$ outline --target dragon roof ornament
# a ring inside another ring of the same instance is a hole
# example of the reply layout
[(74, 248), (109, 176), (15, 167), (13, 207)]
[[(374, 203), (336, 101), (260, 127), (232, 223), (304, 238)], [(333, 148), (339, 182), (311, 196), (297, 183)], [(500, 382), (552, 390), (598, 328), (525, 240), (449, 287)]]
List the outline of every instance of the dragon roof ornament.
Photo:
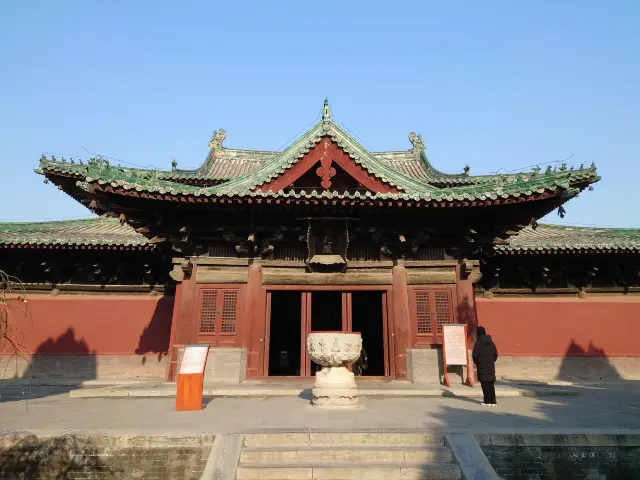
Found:
[(411, 150), (415, 153), (419, 154), (423, 152), (425, 148), (425, 145), (421, 135), (414, 132), (410, 132), (408, 136), (409, 140), (413, 146)]
[(217, 157), (221, 157), (223, 154), (223, 148), (222, 144), (227, 136), (225, 129), (220, 129), (216, 131), (214, 130), (211, 136), (209, 143), (209, 149), (214, 151), (214, 155)]

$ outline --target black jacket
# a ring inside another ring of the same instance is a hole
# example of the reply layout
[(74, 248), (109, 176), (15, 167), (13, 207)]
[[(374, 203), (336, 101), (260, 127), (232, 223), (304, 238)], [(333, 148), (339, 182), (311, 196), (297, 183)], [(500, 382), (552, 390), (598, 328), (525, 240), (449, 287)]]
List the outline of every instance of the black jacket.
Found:
[(498, 354), (497, 349), (490, 335), (481, 335), (478, 338), (474, 346), (472, 354), (473, 361), (477, 365), (478, 379), (481, 382), (496, 382), (495, 369), (495, 362), (498, 358)]

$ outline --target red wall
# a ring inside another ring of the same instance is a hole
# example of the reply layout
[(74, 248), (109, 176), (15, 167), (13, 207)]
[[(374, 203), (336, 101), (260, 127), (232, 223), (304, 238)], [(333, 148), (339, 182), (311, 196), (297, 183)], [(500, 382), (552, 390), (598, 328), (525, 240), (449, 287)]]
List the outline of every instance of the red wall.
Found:
[(28, 353), (57, 354), (130, 354), (163, 353), (168, 351), (173, 305), (173, 297), (140, 295), (56, 295), (28, 295), (28, 302), (31, 318), (27, 320), (22, 320), (23, 334), (17, 340), (27, 348)]
[(601, 297), (588, 299), (539, 298), (489, 299), (477, 298), (476, 303), (479, 325), (485, 327), (494, 340), (501, 355), (576, 356), (640, 356), (640, 297)]

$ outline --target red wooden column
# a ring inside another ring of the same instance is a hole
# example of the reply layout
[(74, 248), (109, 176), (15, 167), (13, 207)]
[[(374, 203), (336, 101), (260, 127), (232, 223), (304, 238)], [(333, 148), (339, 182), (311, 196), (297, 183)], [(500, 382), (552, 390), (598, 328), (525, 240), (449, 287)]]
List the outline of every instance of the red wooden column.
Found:
[(476, 309), (475, 295), (474, 290), (473, 283), (477, 275), (476, 273), (467, 272), (460, 266), (456, 266), (456, 273), (457, 322), (467, 324), (467, 337), (469, 341), (469, 345), (473, 345), (476, 337), (476, 332), (478, 324)]
[(395, 377), (399, 380), (407, 380), (407, 362), (406, 358), (407, 350), (411, 344), (411, 326), (409, 310), (409, 303), (407, 283), (407, 275), (404, 265), (397, 265), (392, 268), (392, 295), (393, 327), (392, 334), (393, 338), (395, 358)]
[(243, 326), (241, 334), (242, 338), (242, 345), (246, 348), (247, 354), (247, 363), (246, 378), (254, 378), (266, 375), (263, 371), (266, 325), (266, 291), (262, 286), (262, 267), (259, 265), (250, 265), (248, 268), (248, 279), (245, 297), (245, 305)]
[(176, 343), (175, 338), (176, 340), (177, 320), (180, 309), (182, 297), (182, 282), (179, 282), (176, 287), (174, 301), (171, 326), (169, 346), (170, 350)]
[(184, 345), (195, 342), (197, 331), (197, 313), (196, 315), (197, 302), (196, 281), (195, 283), (197, 265), (193, 265), (190, 276), (182, 280), (177, 286), (173, 312), (169, 346), (170, 352), (170, 362), (168, 376), (168, 381), (174, 381), (176, 377), (177, 361), (178, 352), (173, 346), (180, 345)]

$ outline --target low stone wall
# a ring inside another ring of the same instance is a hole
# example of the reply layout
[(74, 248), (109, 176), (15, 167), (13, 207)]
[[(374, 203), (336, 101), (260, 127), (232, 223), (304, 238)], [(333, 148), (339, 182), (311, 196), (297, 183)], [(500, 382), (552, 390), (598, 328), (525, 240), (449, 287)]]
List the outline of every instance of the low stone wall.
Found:
[(490, 463), (500, 477), (504, 480), (601, 480), (611, 479), (632, 480), (640, 478), (640, 435), (490, 435), (476, 435), (477, 440)]
[(551, 381), (558, 380), (572, 382), (579, 382), (583, 381), (590, 382), (628, 380), (640, 380), (640, 357), (590, 357), (586, 356), (578, 357), (544, 356), (501, 356), (495, 366), (498, 379), (511, 380), (530, 380)]
[(12, 436), (0, 437), (0, 479), (23, 479), (46, 480), (63, 478), (73, 480), (120, 479), (145, 479), (172, 480), (177, 479), (198, 480), (205, 468), (214, 437), (210, 436), (192, 437), (126, 437), (74, 436), (67, 435), (58, 437)]
[(31, 378), (34, 383), (54, 383), (58, 380), (63, 380), (80, 384), (85, 381), (100, 380), (166, 379), (168, 360), (167, 354), (162, 353), (149, 355), (95, 354), (66, 354), (58, 355), (54, 354), (28, 355), (21, 357), (11, 357), (7, 355), (0, 355), (0, 379), (21, 378)]
[[(444, 373), (443, 357), (441, 348), (433, 349), (422, 349), (407, 349), (407, 376), (408, 380), (416, 384), (429, 383), (438, 383), (442, 381)], [(456, 382), (462, 383), (463, 379), (466, 380), (466, 367), (458, 366), (448, 366), (447, 370), (449, 378), (452, 383)], [(473, 365), (471, 358), (469, 363)], [(474, 374), (472, 369), (472, 378)]]
[[(640, 357), (617, 357), (587, 356), (573, 357), (551, 356), (500, 356), (496, 364), (496, 375), (498, 380), (564, 381), (571, 382), (607, 382), (625, 380), (640, 380)], [(442, 350), (438, 349), (407, 349), (407, 358), (408, 380), (414, 383), (436, 383), (441, 380), (444, 372)], [(462, 374), (466, 375), (466, 370), (458, 366), (448, 366), (448, 371), (451, 381), (462, 382)], [(476, 373), (473, 363), (470, 357), (470, 363), (472, 367), (472, 378)]]
[(224, 384), (231, 384), (236, 385), (244, 381), (246, 372), (246, 350), (242, 348), (210, 348), (205, 371), (204, 380), (205, 384), (209, 385)]

